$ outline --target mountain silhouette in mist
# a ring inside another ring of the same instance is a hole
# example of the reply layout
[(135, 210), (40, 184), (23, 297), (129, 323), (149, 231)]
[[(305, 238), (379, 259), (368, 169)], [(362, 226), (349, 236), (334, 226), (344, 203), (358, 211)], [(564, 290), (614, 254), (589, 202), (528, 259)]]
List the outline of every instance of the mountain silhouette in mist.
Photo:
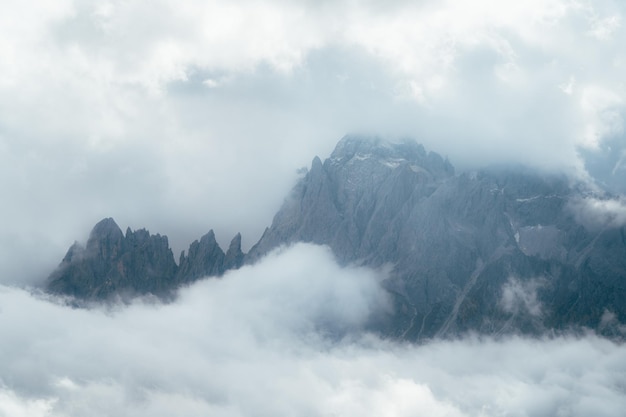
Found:
[(374, 329), (388, 336), (412, 340), (453, 336), (469, 331), (491, 334), (521, 333), (535, 334), (587, 327), (609, 336), (623, 337), (624, 326), (619, 325), (626, 317), (626, 228), (600, 213), (595, 213), (588, 202), (598, 198), (582, 185), (572, 183), (565, 177), (538, 174), (523, 168), (490, 169), (457, 174), (448, 160), (412, 141), (392, 143), (380, 139), (346, 136), (339, 142), (330, 157), (323, 162), (318, 157), (289, 194), (271, 224), (247, 254), (241, 252), (241, 235), (236, 235), (226, 253), (218, 246), (212, 231), (193, 243), (176, 265), (166, 237), (142, 230), (122, 232), (112, 219), (105, 219), (95, 226), (85, 247), (73, 245), (55, 272), (47, 279), (47, 291), (93, 301), (114, 297), (150, 294), (169, 298), (179, 286), (207, 276), (219, 276), (246, 263), (253, 263), (275, 248), (297, 242), (308, 242), (330, 246), (339, 263), (390, 269), (389, 277), (383, 284), (393, 300), (393, 314), (375, 320)]

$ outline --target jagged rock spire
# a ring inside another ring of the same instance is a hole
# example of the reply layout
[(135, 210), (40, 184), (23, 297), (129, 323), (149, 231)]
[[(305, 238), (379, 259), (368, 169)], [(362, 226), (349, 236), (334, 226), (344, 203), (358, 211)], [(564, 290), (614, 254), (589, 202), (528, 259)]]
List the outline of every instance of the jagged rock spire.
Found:
[(233, 238), (230, 243), (229, 247), (226, 253), (224, 260), (224, 271), (234, 269), (238, 269), (243, 265), (244, 259), (244, 254), (241, 249), (241, 234), (237, 233)]

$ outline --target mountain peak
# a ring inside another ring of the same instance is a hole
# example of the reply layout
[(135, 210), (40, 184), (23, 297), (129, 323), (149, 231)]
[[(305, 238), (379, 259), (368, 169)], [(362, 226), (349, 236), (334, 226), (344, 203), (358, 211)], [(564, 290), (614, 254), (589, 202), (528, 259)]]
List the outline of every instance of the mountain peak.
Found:
[(329, 246), (340, 263), (391, 269), (383, 284), (388, 291), (393, 308), (391, 315), (374, 319), (383, 333), (404, 339), (415, 340), (453, 335), (469, 331), (494, 334), (520, 331), (529, 335), (576, 326), (601, 329), (607, 311), (622, 323), (626, 317), (626, 292), (622, 283), (626, 280), (626, 228), (622, 225), (598, 231), (587, 229), (580, 222), (572, 202), (586, 197), (561, 178), (546, 177), (517, 169), (481, 171), (477, 174), (456, 175), (450, 162), (413, 141), (389, 142), (377, 137), (345, 136), (328, 159), (313, 158), (311, 169), (301, 177), (259, 241), (244, 256), (239, 233), (233, 238), (225, 254), (217, 243), (212, 230), (191, 244), (186, 257), (183, 252), (177, 267), (165, 237), (152, 236), (144, 229), (127, 233), (126, 239), (111, 217), (96, 224), (85, 251), (78, 244), (71, 247), (58, 269), (49, 278), (48, 291), (99, 300), (121, 292), (161, 294), (206, 276), (220, 276), (226, 271), (254, 261), (279, 246), (301, 241)]
[(448, 161), (435, 152), (426, 152), (424, 146), (412, 140), (406, 139), (394, 142), (385, 140), (375, 136), (362, 136), (348, 135), (340, 140), (328, 160), (330, 164), (335, 165), (356, 164), (376, 162), (393, 169), (406, 164), (415, 172), (424, 170), (438, 177), (446, 177), (454, 175), (454, 168)]
[(212, 229), (200, 238), (200, 244), (207, 245), (217, 245), (214, 231)]
[(237, 269), (243, 265), (244, 259), (244, 254), (241, 249), (241, 234), (237, 233), (233, 238), (230, 243), (229, 247), (225, 255), (224, 262), (224, 270)]
[(332, 159), (338, 159), (351, 158), (355, 156), (374, 156), (382, 158), (400, 158), (412, 161), (420, 160), (426, 157), (427, 154), (423, 146), (412, 140), (404, 140), (396, 142), (388, 141), (376, 136), (365, 136), (347, 135), (342, 138), (336, 146), (330, 157)]
[(123, 237), (122, 231), (113, 218), (105, 218), (97, 223), (93, 228), (90, 234), (90, 239), (109, 238), (113, 237), (115, 238), (119, 237)]
[(124, 239), (124, 234), (113, 218), (105, 218), (95, 225), (90, 234), (86, 247), (86, 251), (91, 254), (98, 256), (102, 259), (112, 259), (118, 256), (122, 249), (122, 243)]

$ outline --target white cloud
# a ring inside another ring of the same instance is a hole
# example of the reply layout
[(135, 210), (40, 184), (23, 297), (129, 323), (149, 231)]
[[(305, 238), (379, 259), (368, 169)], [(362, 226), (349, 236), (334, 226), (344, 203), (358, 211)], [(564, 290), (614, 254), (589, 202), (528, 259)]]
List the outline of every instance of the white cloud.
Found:
[(619, 320), (616, 314), (609, 310), (605, 309), (598, 327), (602, 331), (607, 332), (611, 331), (620, 336), (626, 335), (626, 325), (622, 324)]
[(0, 6), (0, 186), (4, 192), (1, 282), (40, 282), (74, 240), (81, 239), (100, 218), (112, 216), (121, 224), (167, 234), (177, 253), (212, 227), (223, 245), (237, 232), (242, 232), (246, 249), (260, 237), (296, 177), (296, 168), (309, 164), (314, 155), (327, 156), (338, 139), (348, 132), (377, 133), (393, 137), (412, 136), (462, 168), (491, 163), (527, 163), (536, 167), (574, 171), (583, 169), (577, 149), (623, 133), (624, 69), (622, 6), (609, 1), (596, 2), (556, 0), (523, 2), (388, 2), (382, 5), (375, 2), (195, 1), (111, 1), (95, 3), (68, 0), (63, 2), (7, 1)]
[(573, 92), (575, 87), (575, 78), (572, 76), (570, 76), (568, 82), (559, 86), (559, 87), (564, 93), (568, 95), (572, 95)]
[(214, 88), (218, 87), (220, 83), (216, 80), (211, 78), (209, 78), (204, 81), (203, 80), (203, 84), (207, 86), (209, 88)]
[(592, 229), (597, 229), (607, 227), (621, 227), (626, 225), (626, 202), (621, 198), (604, 198), (588, 197), (575, 200), (569, 203), (569, 208), (574, 214), (578, 222)]
[[(369, 316), (387, 308), (378, 273), (360, 268), (339, 268), (327, 249), (306, 245), (299, 245), (274, 253), (259, 264), (233, 272), (220, 279), (204, 280), (183, 290), (178, 301), (165, 305), (139, 301), (129, 306), (86, 310), (67, 307), (14, 288), (0, 287), (0, 333), (4, 336), (0, 349), (0, 416), (52, 417), (98, 416), (241, 416), (312, 415), (412, 416), (425, 414), (438, 416), (515, 415), (621, 416), (626, 405), (626, 353), (621, 346), (594, 336), (535, 340), (514, 337), (497, 341), (470, 337), (454, 341), (434, 341), (421, 345), (402, 344), (350, 332), (360, 327)], [(328, 337), (327, 328), (335, 328), (335, 337)]]
[(503, 286), (500, 304), (504, 311), (512, 314), (527, 313), (538, 318), (542, 313), (542, 306), (537, 297), (537, 291), (543, 284), (542, 279), (533, 279), (526, 281), (522, 281), (514, 277), (510, 277)]
[(325, 415), (350, 416), (392, 416), (396, 417), (423, 415), (442, 417), (461, 417), (466, 415), (455, 406), (436, 398), (426, 384), (418, 384), (413, 380), (388, 376), (377, 382), (376, 386), (364, 386), (360, 380), (345, 380), (321, 408)]
[(583, 90), (581, 100), (581, 107), (584, 115), (585, 129), (583, 137), (581, 141), (583, 146), (594, 149), (598, 148), (603, 139), (607, 137), (622, 135), (624, 133), (623, 108), (623, 98), (614, 92), (607, 89), (589, 86)]
[(25, 399), (20, 397), (13, 391), (0, 386), (0, 416), (15, 417), (45, 417), (51, 415), (54, 402), (53, 400), (45, 399)]
[[(577, 146), (593, 147), (623, 132), (624, 9), (621, 3), (559, 0), (516, 2), (340, 2), (109, 1), (97, 3), (70, 1), (4, 1), (0, 7), (0, 185), (3, 193), (0, 239), (0, 281), (20, 284), (41, 281), (75, 239), (82, 239), (97, 220), (113, 215), (120, 225), (168, 234), (177, 251), (213, 227), (223, 245), (239, 230), (249, 248), (269, 222), (296, 177), (295, 170), (316, 156), (326, 157), (342, 134), (352, 131), (414, 137), (463, 167), (493, 162), (520, 162), (551, 169), (581, 169)], [(301, 245), (218, 280), (206, 281), (182, 291), (181, 301), (164, 307), (143, 303), (112, 310), (72, 310), (14, 288), (0, 287), (0, 416), (197, 415), (419, 415), (527, 415), (620, 416), (626, 407), (623, 348), (593, 337), (578, 339), (435, 342), (422, 346), (401, 346), (369, 336), (359, 340), (349, 330), (362, 325), (372, 311), (388, 308), (377, 286), (378, 275), (368, 270), (337, 268), (326, 251)], [(600, 224), (624, 225), (622, 200), (581, 200), (579, 214)], [(530, 288), (512, 284), (505, 288), (512, 306), (538, 311)], [(319, 329), (350, 337), (340, 342), (329, 340)]]
[(611, 38), (621, 25), (621, 16), (617, 15), (614, 15), (603, 18), (599, 18), (593, 19), (591, 27), (589, 30), (589, 34), (595, 38), (599, 40), (606, 40)]

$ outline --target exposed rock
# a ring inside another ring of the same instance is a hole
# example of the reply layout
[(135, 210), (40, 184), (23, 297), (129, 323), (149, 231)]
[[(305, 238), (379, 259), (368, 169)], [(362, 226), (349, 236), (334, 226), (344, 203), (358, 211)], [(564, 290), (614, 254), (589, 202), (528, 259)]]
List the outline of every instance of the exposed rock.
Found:
[(213, 231), (192, 243), (186, 256), (183, 251), (177, 268), (165, 237), (149, 235), (145, 230), (122, 232), (112, 219), (106, 219), (95, 226), (84, 249), (75, 242), (49, 280), (48, 290), (87, 299), (101, 299), (121, 293), (162, 295), (182, 284), (207, 276), (217, 276), (256, 260), (278, 246), (300, 241), (328, 245), (342, 264), (354, 263), (378, 268), (389, 264), (393, 269), (384, 284), (394, 301), (394, 314), (376, 319), (375, 329), (389, 336), (411, 340), (453, 336), (469, 331), (493, 334), (516, 332), (535, 334), (584, 326), (612, 335), (624, 333), (620, 323), (626, 322), (626, 229), (613, 221), (589, 221), (590, 213), (577, 213), (576, 203), (590, 193), (562, 177), (540, 175), (520, 169), (493, 169), (457, 175), (449, 161), (413, 142), (389, 143), (376, 138), (345, 137), (325, 162), (315, 156), (309, 171), (298, 182), (257, 244), (244, 256), (239, 233), (232, 239), (226, 255), (216, 242)]
[(225, 256), (223, 270), (225, 271), (233, 269), (238, 269), (243, 265), (244, 259), (244, 254), (241, 249), (241, 234), (237, 233), (231, 241), (228, 249)]
[(172, 291), (172, 277), (177, 273), (177, 267), (166, 236), (157, 235), (150, 235), (146, 229), (140, 229), (132, 232), (129, 228), (126, 233), (124, 244), (124, 253), (121, 257), (121, 262), (120, 266), (133, 291), (137, 293), (150, 293), (156, 295), (164, 295)]
[(194, 241), (190, 246), (186, 257), (182, 253), (176, 281), (179, 283), (188, 283), (196, 280), (199, 278), (207, 276), (216, 276), (221, 275), (224, 271), (224, 253), (216, 241), (213, 229), (212, 229), (198, 241)]
[(105, 300), (118, 297), (127, 298), (139, 295), (151, 294), (167, 298), (181, 285), (190, 283), (201, 278), (222, 275), (226, 270), (239, 268), (242, 264), (244, 255), (241, 250), (241, 237), (238, 233), (231, 243), (226, 256), (219, 246), (212, 230), (189, 246), (188, 257), (182, 252), (178, 266), (176, 264), (166, 236), (152, 235), (145, 229), (133, 231), (128, 227), (125, 236), (112, 218), (101, 220), (93, 229), (84, 249), (77, 241), (70, 248), (59, 266), (48, 278), (46, 288), (49, 292), (68, 295), (85, 300)]
[[(493, 334), (520, 330), (526, 333), (539, 333), (548, 328), (557, 330), (573, 326), (597, 327), (606, 309), (623, 322), (626, 317), (626, 247), (623, 227), (594, 233), (576, 222), (568, 204), (571, 198), (580, 194), (565, 178), (536, 175), (520, 169), (498, 169), (455, 175), (452, 166), (441, 157), (413, 143), (390, 144), (379, 140), (348, 137), (341, 140), (330, 158), (323, 162), (315, 157), (309, 172), (295, 187), (260, 240), (250, 251), (247, 259), (252, 262), (279, 245), (299, 241), (329, 245), (340, 261), (378, 267), (388, 263), (393, 265), (392, 277), (384, 284), (395, 297), (396, 314), (381, 326), (384, 333), (412, 340), (453, 335), (470, 330)], [(502, 300), (506, 285), (513, 279), (517, 284), (515, 297), (527, 297), (518, 289), (533, 288), (538, 307), (529, 310), (521, 300), (517, 309), (504, 308)]]
[(60, 265), (48, 279), (47, 289), (51, 292), (70, 295), (84, 299), (105, 299), (118, 295), (127, 296), (150, 293), (157, 295), (165, 295), (171, 288), (172, 279), (177, 268), (166, 237), (158, 235), (151, 235), (144, 229), (133, 232), (128, 229), (125, 236), (113, 219), (108, 218), (99, 222), (92, 230), (84, 250), (77, 242), (71, 247)]
[[(440, 183), (454, 174), (452, 166), (438, 155), (426, 152), (422, 146), (412, 142), (405, 142), (394, 146), (377, 138), (365, 139), (346, 137), (340, 141), (329, 159), (322, 163), (318, 157), (314, 158), (311, 169), (302, 181), (298, 183), (275, 217), (272, 225), (248, 254), (249, 260), (253, 260), (275, 247), (289, 242), (304, 241), (330, 245), (340, 260), (347, 261), (374, 256), (391, 261), (395, 253), (393, 236), (388, 236), (388, 223), (406, 210), (410, 203), (409, 198), (419, 199), (432, 193)], [(382, 247), (388, 250), (384, 253), (374, 254), (372, 249)], [(381, 240), (390, 243), (381, 246)]]

